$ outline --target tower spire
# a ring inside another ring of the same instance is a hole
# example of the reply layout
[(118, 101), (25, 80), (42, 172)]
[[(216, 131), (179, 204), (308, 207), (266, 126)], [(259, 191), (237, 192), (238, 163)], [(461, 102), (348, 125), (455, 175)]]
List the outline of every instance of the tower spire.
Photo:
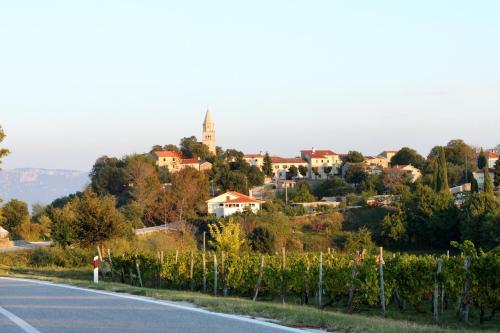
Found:
[(207, 109), (204, 120), (203, 124), (202, 139), (203, 144), (205, 144), (214, 155), (216, 152), (216, 143), (215, 126), (214, 122), (212, 118), (211, 112), (209, 107), (207, 107)]

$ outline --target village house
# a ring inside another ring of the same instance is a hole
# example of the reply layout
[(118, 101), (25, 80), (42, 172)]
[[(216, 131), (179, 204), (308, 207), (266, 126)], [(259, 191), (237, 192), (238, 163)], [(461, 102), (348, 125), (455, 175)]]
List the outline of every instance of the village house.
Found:
[(250, 212), (257, 213), (261, 208), (261, 201), (249, 196), (237, 192), (231, 191), (227, 192), (206, 201), (209, 214), (214, 214), (218, 217), (226, 217), (236, 213), (247, 211), (252, 211)]
[[(335, 175), (339, 174), (342, 162), (340, 158), (340, 155), (330, 150), (316, 150), (314, 147), (310, 150), (301, 150), (301, 158), (307, 161), (308, 167), (308, 174), (309, 178), (314, 179), (325, 179), (329, 176)], [(325, 172), (325, 168), (326, 169), (331, 171), (329, 173)], [(317, 169), (317, 174), (315, 173), (315, 169)]]
[(157, 166), (162, 167), (167, 167), (169, 171), (174, 173), (179, 171), (184, 168), (188, 167), (192, 167), (198, 171), (206, 171), (212, 169), (212, 164), (209, 162), (201, 160), (197, 157), (189, 158), (184, 158), (180, 152), (172, 151), (153, 151), (153, 157)]
[(399, 172), (404, 172), (409, 174), (411, 178), (411, 182), (414, 182), (422, 176), (421, 171), (410, 164), (407, 165), (397, 165), (393, 166), (390, 170), (392, 171)]
[(390, 163), (390, 159), (381, 155), (376, 155), (378, 156), (365, 156), (365, 160), (364, 163), (368, 166), (377, 166), (383, 169), (384, 169), (388, 168)]
[[(292, 166), (295, 166), (298, 170), (300, 166), (307, 167), (308, 163), (304, 160), (300, 158), (284, 158), (276, 156), (272, 156), (271, 158), (273, 174), (275, 179), (281, 179), (283, 180), (287, 178), (287, 174)], [(298, 172), (297, 177), (300, 178), (304, 177)]]
[(243, 157), (244, 160), (252, 166), (256, 166), (259, 167), (262, 171), (263, 166), (264, 154), (261, 150), (258, 154), (245, 154)]
[(499, 158), (500, 154), (496, 151), (488, 151), (486, 154), (487, 164), (488, 168), (494, 168), (496, 162)]
[(392, 158), (398, 151), (396, 150), (386, 150), (384, 151), (377, 156), (379, 156), (383, 157), (387, 159), (389, 165)]

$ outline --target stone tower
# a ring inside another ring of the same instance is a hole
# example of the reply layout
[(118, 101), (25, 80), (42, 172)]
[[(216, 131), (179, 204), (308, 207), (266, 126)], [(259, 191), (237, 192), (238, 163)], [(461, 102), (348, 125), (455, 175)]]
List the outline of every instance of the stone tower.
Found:
[(211, 113), (209, 109), (207, 109), (207, 110), (203, 124), (202, 141), (202, 143), (209, 147), (209, 149), (214, 155), (216, 152), (216, 138), (215, 127), (214, 123), (212, 119)]

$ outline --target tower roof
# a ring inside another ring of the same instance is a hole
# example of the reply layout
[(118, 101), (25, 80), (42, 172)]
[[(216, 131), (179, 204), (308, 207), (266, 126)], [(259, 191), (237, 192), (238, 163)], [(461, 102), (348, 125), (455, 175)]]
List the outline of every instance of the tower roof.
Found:
[(213, 122), (210, 110), (211, 109), (207, 109), (204, 121), (203, 125), (207, 124), (213, 124)]

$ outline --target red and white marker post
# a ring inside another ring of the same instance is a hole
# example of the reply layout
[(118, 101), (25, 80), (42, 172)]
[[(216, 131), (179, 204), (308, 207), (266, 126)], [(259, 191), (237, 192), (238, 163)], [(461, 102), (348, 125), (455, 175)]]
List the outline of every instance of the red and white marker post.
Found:
[(94, 283), (98, 284), (98, 280), (99, 262), (99, 257), (97, 256), (95, 256), (93, 260), (93, 265)]

